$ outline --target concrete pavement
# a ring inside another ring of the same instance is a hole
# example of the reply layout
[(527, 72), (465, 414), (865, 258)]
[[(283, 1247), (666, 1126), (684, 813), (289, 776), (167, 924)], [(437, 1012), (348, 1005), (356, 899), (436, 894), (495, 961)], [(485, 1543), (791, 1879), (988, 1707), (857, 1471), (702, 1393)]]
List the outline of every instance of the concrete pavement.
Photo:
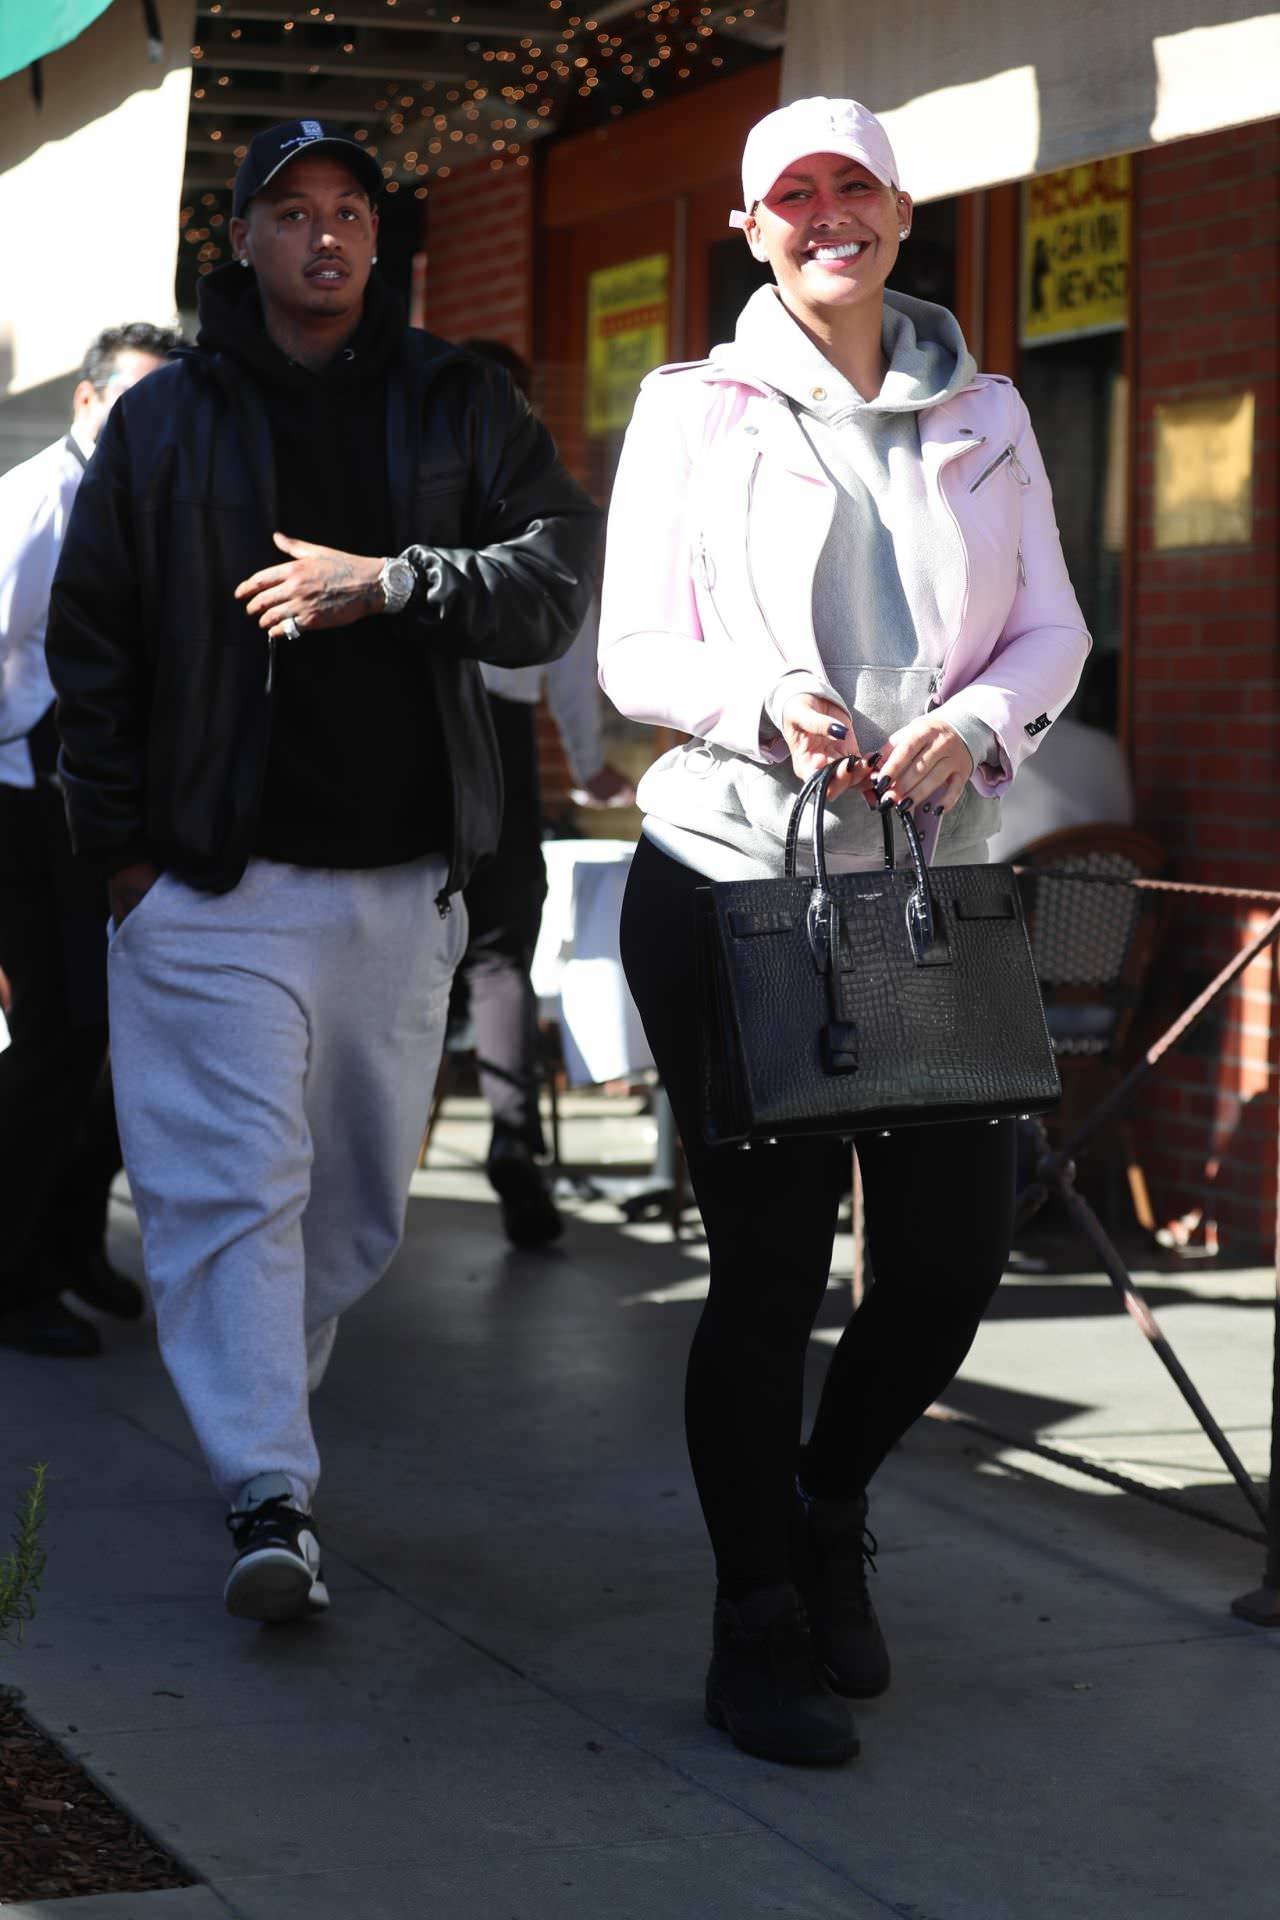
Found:
[[(1280, 1864), (1274, 1785), (1280, 1702), (1280, 1640), (1230, 1618), (1228, 1599), (1258, 1582), (1259, 1548), (955, 1429), (922, 1422), (878, 1479), (872, 1519), (882, 1545), (877, 1595), (897, 1665), (894, 1690), (862, 1711), (863, 1758), (835, 1773), (791, 1770), (748, 1760), (702, 1723), (699, 1698), (709, 1631), (711, 1568), (684, 1456), (680, 1417), (683, 1360), (705, 1279), (701, 1242), (673, 1244), (662, 1226), (622, 1229), (607, 1202), (576, 1206), (562, 1251), (512, 1255), (478, 1173), (479, 1117), (458, 1102), (417, 1185), (405, 1247), (390, 1277), (346, 1320), (315, 1414), (327, 1471), (317, 1506), (335, 1605), (329, 1618), (297, 1630), (258, 1630), (225, 1618), (218, 1601), (229, 1552), (216, 1504), (146, 1330), (109, 1326), (110, 1353), (95, 1363), (40, 1362), (0, 1352), (0, 1506), (10, 1511), (29, 1460), (50, 1461), (49, 1569), (38, 1617), (19, 1652), (0, 1651), (0, 1675), (24, 1688), (28, 1709), (205, 1882), (188, 1891), (2, 1907), (26, 1920), (466, 1920), (748, 1920), (771, 1914), (794, 1920), (1249, 1920), (1272, 1905)], [(1096, 1276), (1041, 1271), (1035, 1251), (1020, 1259), (950, 1400), (994, 1424), (1079, 1446), (1248, 1519), (1156, 1363)], [(1157, 1307), (1191, 1372), (1251, 1465), (1265, 1462), (1271, 1274), (1186, 1266), (1151, 1280)], [(571, 1153), (631, 1158), (645, 1128), (586, 1105), (567, 1123)], [(815, 1383), (847, 1302), (834, 1285), (812, 1359)], [(123, 1205), (113, 1241), (121, 1263), (137, 1255)]]

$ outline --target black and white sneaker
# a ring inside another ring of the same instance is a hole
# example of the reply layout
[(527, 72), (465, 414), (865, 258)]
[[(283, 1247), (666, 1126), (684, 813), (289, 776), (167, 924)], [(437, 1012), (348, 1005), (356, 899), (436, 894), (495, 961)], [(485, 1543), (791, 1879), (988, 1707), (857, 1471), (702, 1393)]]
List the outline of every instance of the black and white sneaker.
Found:
[(233, 1509), (226, 1522), (238, 1552), (224, 1587), (224, 1602), (230, 1615), (270, 1623), (292, 1621), (329, 1608), (329, 1594), (323, 1578), (319, 1541), (310, 1515), (298, 1509), (288, 1494), (274, 1494)]

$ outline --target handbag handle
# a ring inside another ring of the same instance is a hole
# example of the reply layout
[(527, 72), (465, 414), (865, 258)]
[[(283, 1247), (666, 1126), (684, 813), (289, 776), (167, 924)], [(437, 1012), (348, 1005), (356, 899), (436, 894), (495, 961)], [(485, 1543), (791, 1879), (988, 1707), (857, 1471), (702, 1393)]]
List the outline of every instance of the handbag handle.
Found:
[[(799, 833), (804, 809), (811, 796), (814, 801), (813, 835), (814, 885), (807, 916), (809, 940), (819, 971), (828, 972), (837, 946), (837, 910), (830, 890), (825, 853), (824, 828), (827, 790), (839, 763), (831, 762), (806, 781), (794, 803), (788, 824), (784, 852), (784, 879), (797, 878)], [(897, 808), (917, 882), (907, 902), (907, 923), (916, 958), (921, 959), (934, 948), (934, 919), (925, 860), (918, 829), (909, 808)], [(882, 812), (886, 868), (893, 869), (895, 862), (889, 810)]]

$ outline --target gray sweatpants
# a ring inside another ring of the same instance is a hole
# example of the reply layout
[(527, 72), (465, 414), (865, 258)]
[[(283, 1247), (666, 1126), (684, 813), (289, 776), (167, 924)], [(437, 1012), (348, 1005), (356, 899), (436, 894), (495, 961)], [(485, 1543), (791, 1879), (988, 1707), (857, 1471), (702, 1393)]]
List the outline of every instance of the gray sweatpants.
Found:
[(402, 1237), (408, 1191), (441, 1052), (452, 974), (466, 942), (461, 900), (443, 921), (435, 905), (446, 862), (436, 857), (369, 871), (307, 869), (256, 859), (232, 893), (202, 893), (166, 873), (111, 936), (109, 962), (112, 1059), (121, 1136), (165, 1361), (218, 1486), (230, 1498), (259, 1472), (282, 1472), (307, 1508), (320, 1475), (307, 1395), (326, 1363), (338, 1316), (383, 1275)]

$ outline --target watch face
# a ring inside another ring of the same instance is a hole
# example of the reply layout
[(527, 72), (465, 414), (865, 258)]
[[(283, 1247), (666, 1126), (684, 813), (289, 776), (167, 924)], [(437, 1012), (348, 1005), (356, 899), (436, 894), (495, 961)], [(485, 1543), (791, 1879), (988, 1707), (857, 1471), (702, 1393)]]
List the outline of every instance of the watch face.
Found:
[(415, 575), (411, 564), (399, 557), (389, 562), (387, 568), (388, 601), (394, 612), (406, 605), (412, 594), (415, 582)]

